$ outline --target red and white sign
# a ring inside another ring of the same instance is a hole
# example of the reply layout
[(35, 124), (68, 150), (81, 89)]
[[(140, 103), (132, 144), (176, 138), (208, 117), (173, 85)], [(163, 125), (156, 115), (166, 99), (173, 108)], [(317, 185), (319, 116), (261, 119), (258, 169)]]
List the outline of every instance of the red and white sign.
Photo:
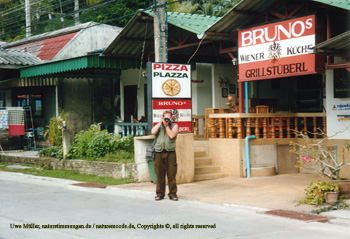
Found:
[(160, 63), (152, 63), (152, 98), (191, 98), (191, 66), (182, 64)]
[(290, 76), (312, 74), (316, 73), (315, 64), (315, 54), (308, 53), (307, 50), (315, 45), (315, 15), (310, 15), (302, 17), (246, 29), (238, 32), (238, 50), (239, 72), (239, 81), (247, 81), (286, 77)]
[(158, 100), (154, 99), (152, 102), (153, 106), (153, 126), (157, 124), (162, 116), (163, 112), (167, 110), (171, 111), (173, 114), (173, 122), (179, 125), (179, 132), (192, 132), (192, 112), (191, 101), (190, 99), (186, 100), (173, 100), (169, 99), (163, 100)]

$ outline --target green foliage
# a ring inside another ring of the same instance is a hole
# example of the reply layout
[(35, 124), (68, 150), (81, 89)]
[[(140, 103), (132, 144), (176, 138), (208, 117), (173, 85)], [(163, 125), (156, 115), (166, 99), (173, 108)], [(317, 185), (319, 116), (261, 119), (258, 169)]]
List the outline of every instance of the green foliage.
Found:
[(103, 157), (102, 158), (98, 158), (96, 159), (97, 161), (112, 162), (117, 162), (126, 164), (127, 163), (134, 163), (134, 153), (129, 151), (123, 150), (119, 150), (118, 152), (114, 153), (107, 154)]
[[(144, 0), (140, 1), (134, 0), (119, 0), (114, 3), (106, 5), (102, 7), (94, 9), (90, 9), (83, 12), (85, 16), (82, 21), (86, 22), (90, 21), (101, 22), (111, 21), (107, 23), (109, 24), (121, 27), (125, 26), (132, 17), (135, 12), (140, 9), (144, 9), (149, 7), (153, 4), (153, 0)], [(131, 14), (131, 16), (123, 18), (121, 17)]]
[(63, 154), (62, 145), (60, 146), (54, 146), (46, 148), (41, 149), (39, 152), (39, 156), (42, 157), (56, 157), (61, 159), (63, 158)]
[(180, 3), (175, 0), (168, 0), (167, 3), (176, 2), (176, 3), (170, 4), (168, 6), (168, 11), (173, 12), (177, 12), (195, 14), (199, 14), (213, 16), (222, 16), (226, 13), (236, 4), (241, 0), (189, 0), (180, 2)]
[(62, 129), (63, 121), (68, 121), (68, 117), (69, 117), (68, 113), (64, 113), (64, 110), (62, 110), (57, 117), (53, 117), (50, 119), (50, 123), (47, 127), (46, 134), (48, 135), (48, 139), (50, 143), (56, 146), (62, 146)]
[(117, 154), (121, 151), (126, 151), (133, 154), (133, 149), (134, 145), (132, 136), (121, 138), (113, 133), (109, 133), (105, 130), (99, 130), (97, 125), (91, 125), (89, 129), (85, 131), (81, 131), (76, 135), (73, 143), (70, 148), (68, 153), (67, 158), (74, 159), (83, 159), (94, 160), (103, 157), (108, 154)]
[(328, 192), (339, 192), (339, 185), (328, 181), (323, 181), (319, 180), (317, 183), (311, 182), (311, 183), (308, 188), (305, 189), (306, 193), (306, 197), (299, 201), (299, 203), (305, 204), (318, 205), (323, 204), (325, 201), (327, 191)]

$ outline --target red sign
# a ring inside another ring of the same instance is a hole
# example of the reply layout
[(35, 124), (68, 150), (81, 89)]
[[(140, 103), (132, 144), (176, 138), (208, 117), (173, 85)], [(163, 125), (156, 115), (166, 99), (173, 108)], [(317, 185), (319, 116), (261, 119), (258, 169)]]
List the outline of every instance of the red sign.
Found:
[(166, 99), (168, 100), (154, 100), (152, 101), (153, 107), (153, 126), (157, 124), (165, 111), (168, 110), (172, 112), (173, 122), (179, 125), (179, 132), (192, 132), (192, 111), (191, 100), (172, 100)]
[(246, 29), (238, 32), (238, 43), (239, 77), (239, 81), (247, 81), (277, 78), (299, 75), (313, 74), (316, 73), (315, 64), (315, 54), (308, 53), (308, 49), (315, 46), (315, 15), (311, 15), (302, 17)]

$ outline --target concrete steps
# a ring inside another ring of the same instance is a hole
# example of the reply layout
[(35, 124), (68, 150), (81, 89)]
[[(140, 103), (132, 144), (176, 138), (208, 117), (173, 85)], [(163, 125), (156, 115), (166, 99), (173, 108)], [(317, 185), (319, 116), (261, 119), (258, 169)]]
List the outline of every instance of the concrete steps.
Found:
[(195, 181), (199, 181), (215, 179), (226, 177), (228, 177), (228, 174), (222, 172), (221, 170), (221, 166), (219, 165), (213, 165), (213, 161), (211, 156), (210, 155), (209, 142), (210, 141), (201, 139), (202, 140), (195, 140), (194, 143), (194, 148), (195, 170), (195, 175), (194, 179)]
[(195, 175), (194, 180), (196, 181), (200, 181), (216, 179), (221, 178), (228, 177), (228, 174), (222, 173), (211, 173), (209, 174), (201, 174)]

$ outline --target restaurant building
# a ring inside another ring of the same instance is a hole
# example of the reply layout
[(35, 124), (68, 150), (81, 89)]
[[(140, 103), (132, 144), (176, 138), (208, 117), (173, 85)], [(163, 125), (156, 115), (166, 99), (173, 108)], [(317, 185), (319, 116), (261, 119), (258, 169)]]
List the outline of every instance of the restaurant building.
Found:
[[(289, 141), (298, 142), (302, 140), (295, 136), (293, 130), (300, 131), (315, 139), (333, 135), (338, 131), (342, 131), (332, 138), (337, 141), (327, 141), (330, 147), (337, 146), (341, 148), (338, 152), (340, 158), (344, 159), (343, 143), (349, 141), (349, 89), (349, 5), (341, 1), (254, 1), (246, 0), (239, 3), (219, 21), (206, 31), (206, 35), (216, 40), (232, 39), (235, 45), (229, 54), (234, 64), (238, 61), (238, 75), (237, 79), (238, 95), (238, 106), (232, 98), (228, 105), (237, 113), (219, 114), (220, 109), (209, 109), (211, 114), (207, 117), (204, 135), (208, 138), (214, 164), (222, 165), (222, 170), (232, 176), (239, 177), (246, 176), (251, 172), (252, 176), (264, 176), (277, 174), (300, 172), (296, 167), (297, 157), (290, 152)], [(342, 171), (343, 176), (348, 175), (349, 167)]]

